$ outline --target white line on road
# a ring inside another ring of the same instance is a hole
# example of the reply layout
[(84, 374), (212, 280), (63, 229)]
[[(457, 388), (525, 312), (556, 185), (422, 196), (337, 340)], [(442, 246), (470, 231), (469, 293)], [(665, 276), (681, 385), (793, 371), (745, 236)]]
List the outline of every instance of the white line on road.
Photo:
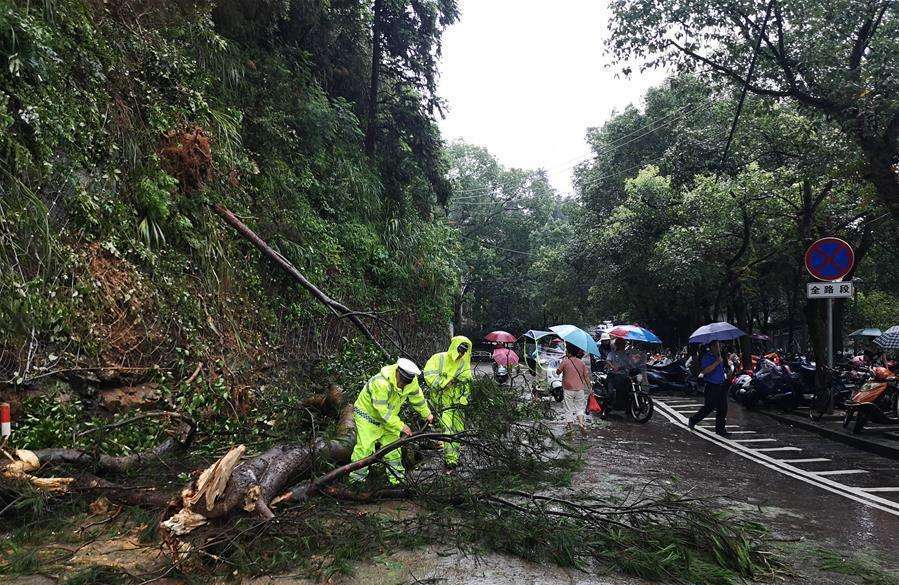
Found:
[(825, 475), (823, 476), (832, 475), (839, 475), (860, 474), (869, 473), (865, 470), (855, 469), (851, 469), (849, 470), (839, 470), (821, 471), (813, 472), (817, 475)]
[[(793, 447), (776, 447), (774, 448), (762, 448), (752, 450), (758, 452), (783, 452), (787, 451), (796, 452), (803, 450), (801, 448)], [(778, 461), (783, 461), (782, 459)]]
[[(779, 472), (784, 475), (882, 511), (899, 517), (899, 503), (876, 495), (877, 492), (899, 492), (899, 487), (867, 488), (860, 488), (849, 486), (815, 474), (794, 466), (742, 445), (736, 444), (729, 440), (702, 429), (694, 432), (698, 437), (712, 443), (716, 444), (733, 453)], [(686, 418), (658, 400), (658, 411), (672, 423), (687, 430)]]
[[(710, 429), (714, 429), (716, 427), (713, 425), (697, 425), (698, 428)], [(726, 427), (724, 428), (739, 428), (740, 426), (741, 425), (732, 424), (728, 424), (724, 426)]]
[(803, 459), (784, 459), (779, 461), (792, 464), (799, 463), (810, 463), (825, 462), (829, 462), (832, 460), (828, 458), (807, 458)]
[(677, 403), (679, 404), (672, 405), (672, 408), (678, 409), (682, 408), (695, 407), (700, 407), (704, 405), (700, 403)]
[(756, 434), (757, 432), (758, 431), (750, 430), (741, 430), (737, 431), (729, 431), (731, 435), (732, 434)]
[(737, 439), (732, 441), (735, 443), (750, 443), (771, 442), (776, 442), (776, 439), (772, 438), (754, 438), (752, 439)]

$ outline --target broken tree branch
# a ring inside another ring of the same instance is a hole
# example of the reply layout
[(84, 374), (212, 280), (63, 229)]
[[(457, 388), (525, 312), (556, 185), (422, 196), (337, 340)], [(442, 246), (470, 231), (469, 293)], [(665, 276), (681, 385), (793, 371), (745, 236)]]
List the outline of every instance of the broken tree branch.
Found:
[(347, 318), (390, 360), (391, 354), (379, 343), (370, 330), (360, 318), (360, 313), (353, 310), (333, 299), (313, 284), (284, 257), (270, 246), (223, 205), (216, 203), (212, 207), (219, 216), (265, 255), (276, 263), (336, 316), (342, 318)]
[(369, 466), (382, 460), (385, 455), (408, 444), (424, 440), (445, 441), (456, 441), (465, 433), (447, 434), (439, 432), (425, 432), (402, 438), (381, 448), (371, 455), (357, 461), (348, 463), (333, 470), (306, 484), (295, 486), (271, 502), (273, 506), (284, 501), (302, 501), (318, 493), (327, 485), (338, 479), (355, 471)]
[[(33, 452), (41, 464), (67, 464), (79, 466), (94, 466), (100, 469), (121, 472), (136, 468), (145, 462), (157, 460), (166, 455), (177, 452), (182, 452), (190, 446), (196, 431), (196, 425), (192, 418), (182, 415), (176, 416), (181, 422), (173, 435), (151, 450), (118, 457), (103, 454), (97, 455), (79, 449), (53, 448), (37, 450)], [(123, 424), (131, 421), (123, 421)]]

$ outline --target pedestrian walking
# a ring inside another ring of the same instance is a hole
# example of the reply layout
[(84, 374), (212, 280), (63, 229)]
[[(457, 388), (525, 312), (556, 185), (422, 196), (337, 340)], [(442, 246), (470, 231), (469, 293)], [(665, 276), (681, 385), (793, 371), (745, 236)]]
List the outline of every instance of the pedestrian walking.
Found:
[(573, 425), (576, 420), (582, 435), (586, 435), (585, 414), (590, 376), (589, 370), (582, 358), (584, 353), (572, 344), (566, 343), (566, 354), (555, 373), (561, 374), (564, 397), (564, 405), (566, 413), (566, 432), (571, 430)]
[(725, 370), (725, 361), (721, 354), (721, 349), (719, 341), (713, 341), (708, 346), (700, 361), (700, 366), (705, 384), (705, 398), (704, 405), (689, 420), (689, 427), (692, 431), (696, 424), (701, 421), (709, 414), (714, 411), (716, 415), (715, 424), (715, 433), (720, 436), (725, 437), (729, 436), (726, 430), (727, 400), (727, 388), (725, 384), (726, 375)]

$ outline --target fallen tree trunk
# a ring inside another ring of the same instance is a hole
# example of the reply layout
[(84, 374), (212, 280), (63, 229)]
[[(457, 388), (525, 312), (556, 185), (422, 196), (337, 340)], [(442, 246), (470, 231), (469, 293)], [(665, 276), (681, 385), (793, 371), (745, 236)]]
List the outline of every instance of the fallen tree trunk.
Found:
[(380, 344), (371, 331), (359, 317), (361, 313), (353, 310), (333, 299), (317, 287), (311, 282), (285, 258), (278, 252), (272, 248), (253, 231), (241, 221), (229, 210), (221, 204), (217, 203), (212, 206), (214, 211), (226, 222), (264, 254), (276, 263), (320, 302), (331, 310), (334, 315), (341, 318), (347, 318), (390, 360), (392, 355)]
[[(196, 484), (182, 493), (183, 509), (164, 525), (173, 534), (182, 534), (190, 531), (190, 524), (200, 525), (209, 519), (222, 517), (239, 508), (248, 511), (256, 511), (267, 518), (272, 516), (267, 504), (291, 481), (310, 472), (317, 462), (342, 463), (348, 461), (356, 439), (353, 406), (347, 405), (342, 409), (338, 422), (336, 436), (330, 440), (319, 438), (309, 444), (276, 446), (259, 455), (232, 467), (228, 466), (216, 468), (227, 456), (208, 469)], [(236, 449), (242, 454), (243, 450), (241, 446)]]
[(196, 424), (191, 418), (175, 413), (167, 413), (173, 418), (177, 418), (180, 422), (173, 435), (151, 450), (118, 457), (103, 454), (99, 455), (78, 449), (60, 448), (51, 448), (32, 451), (42, 465), (49, 464), (69, 464), (82, 467), (93, 466), (98, 469), (118, 472), (122, 472), (133, 469), (147, 462), (159, 460), (165, 456), (186, 451), (192, 442), (196, 429)]
[(459, 435), (452, 435), (439, 432), (431, 432), (429, 433), (420, 433), (402, 438), (381, 448), (371, 455), (360, 460), (345, 464), (306, 484), (294, 486), (271, 503), (274, 504), (289, 501), (302, 501), (324, 490), (324, 488), (338, 479), (381, 460), (389, 453), (402, 447), (407, 444), (424, 440), (443, 441), (449, 441), (458, 440)]

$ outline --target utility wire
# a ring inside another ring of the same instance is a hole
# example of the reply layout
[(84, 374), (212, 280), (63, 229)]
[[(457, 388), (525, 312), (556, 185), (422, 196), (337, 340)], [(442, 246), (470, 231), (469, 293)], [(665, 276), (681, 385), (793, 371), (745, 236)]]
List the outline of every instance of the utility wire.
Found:
[[(619, 137), (599, 150), (590, 153), (578, 159), (571, 159), (578, 161), (572, 165), (555, 167), (550, 169), (543, 169), (549, 172), (566, 170), (574, 167), (590, 158), (597, 157), (607, 153), (624, 147), (656, 131), (668, 126), (692, 113), (702, 105), (692, 103), (681, 107), (653, 122)], [(464, 195), (470, 193), (478, 193), (482, 194), (494, 190), (494, 187), (482, 187), (458, 191), (451, 199), (456, 200), (462, 199), (457, 195)], [(626, 142), (621, 142), (629, 138)]]

